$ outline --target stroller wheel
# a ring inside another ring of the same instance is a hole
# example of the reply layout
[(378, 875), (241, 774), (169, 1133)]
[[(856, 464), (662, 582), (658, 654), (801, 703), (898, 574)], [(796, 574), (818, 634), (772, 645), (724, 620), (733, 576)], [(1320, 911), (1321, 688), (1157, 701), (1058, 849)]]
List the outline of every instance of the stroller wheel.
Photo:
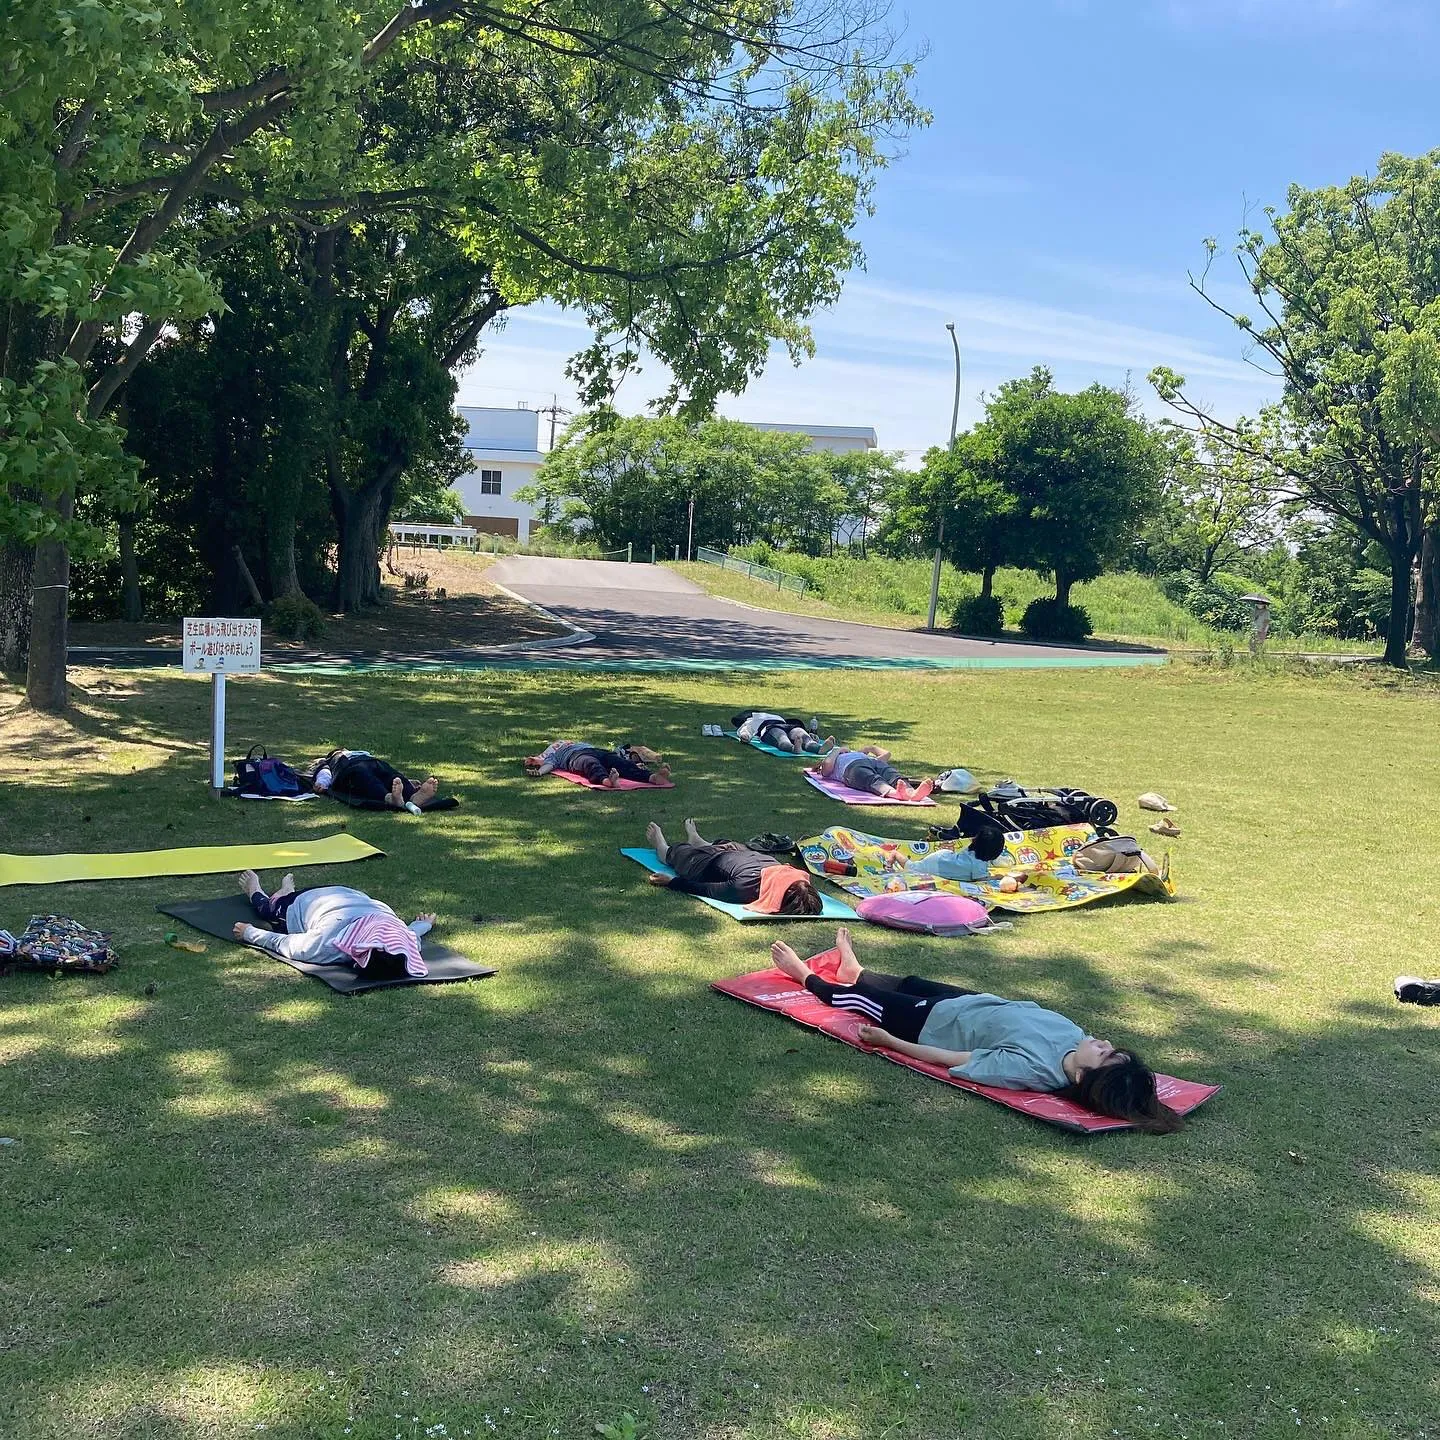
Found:
[(1118, 817), (1118, 808), (1112, 801), (1102, 798), (1093, 798), (1087, 807), (1088, 821), (1097, 828), (1107, 828), (1113, 824)]

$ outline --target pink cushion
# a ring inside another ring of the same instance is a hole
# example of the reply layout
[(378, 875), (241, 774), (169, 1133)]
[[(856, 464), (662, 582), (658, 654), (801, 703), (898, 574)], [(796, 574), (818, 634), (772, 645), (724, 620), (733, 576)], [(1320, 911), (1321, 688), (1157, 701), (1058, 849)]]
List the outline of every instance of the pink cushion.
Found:
[(989, 923), (987, 910), (981, 903), (968, 897), (935, 891), (920, 891), (871, 896), (861, 901), (856, 909), (861, 917), (870, 922), (895, 928), (939, 935), (962, 934), (985, 928)]

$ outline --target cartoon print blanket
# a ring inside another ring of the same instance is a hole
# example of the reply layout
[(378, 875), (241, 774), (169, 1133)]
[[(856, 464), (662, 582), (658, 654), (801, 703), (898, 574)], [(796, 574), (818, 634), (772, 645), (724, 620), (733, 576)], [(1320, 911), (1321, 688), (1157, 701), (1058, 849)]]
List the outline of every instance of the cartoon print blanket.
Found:
[[(1167, 855), (1161, 874), (1102, 874), (1076, 871), (1069, 857), (1095, 837), (1095, 830), (1082, 824), (1006, 834), (1006, 848), (993, 864), (991, 881), (954, 880), (908, 868), (939, 849), (955, 848), (955, 842), (885, 839), (838, 825), (800, 843), (800, 851), (808, 869), (855, 895), (864, 896), (920, 890), (938, 890), (972, 897), (990, 908), (1022, 913), (1070, 908), (1131, 891), (1151, 896), (1174, 896)], [(999, 881), (1008, 873), (1025, 877), (1020, 889), (1010, 894), (1000, 890)]]

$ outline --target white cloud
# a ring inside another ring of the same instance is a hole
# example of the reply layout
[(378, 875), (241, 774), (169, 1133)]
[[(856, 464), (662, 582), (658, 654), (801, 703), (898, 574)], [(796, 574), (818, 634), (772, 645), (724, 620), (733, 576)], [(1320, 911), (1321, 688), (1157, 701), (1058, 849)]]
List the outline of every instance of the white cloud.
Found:
[[(1274, 394), (1274, 384), (1241, 357), (1240, 337), (1225, 332), (1214, 349), (1193, 336), (1119, 322), (1095, 313), (980, 292), (915, 289), (858, 278), (848, 284), (838, 305), (814, 319), (817, 356), (797, 369), (778, 346), (764, 373), (743, 395), (721, 399), (720, 411), (738, 419), (874, 425), (884, 448), (917, 452), (948, 438), (954, 367), (945, 322), (955, 321), (964, 357), (961, 425), (969, 425), (981, 416), (981, 394), (1040, 363), (1052, 369), (1065, 389), (1079, 388), (1095, 380), (1119, 385), (1128, 377), (1149, 412), (1164, 413), (1144, 379), (1150, 368), (1163, 363), (1185, 374), (1196, 391), (1222, 415), (1251, 413)], [(576, 409), (575, 391), (563, 375), (567, 358), (584, 343), (585, 326), (552, 306), (514, 314), (507, 331), (495, 337), (477, 363), (460, 377), (460, 404), (547, 405), (553, 392), (566, 407)], [(653, 365), (628, 379), (618, 399), (620, 408), (637, 412), (666, 386), (664, 370)]]

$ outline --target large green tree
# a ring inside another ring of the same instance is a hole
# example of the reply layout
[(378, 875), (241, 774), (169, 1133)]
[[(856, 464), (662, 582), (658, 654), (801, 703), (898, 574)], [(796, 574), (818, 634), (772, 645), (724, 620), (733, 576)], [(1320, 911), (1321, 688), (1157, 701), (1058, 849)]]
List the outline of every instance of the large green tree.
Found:
[[(1418, 157), (1383, 155), (1374, 175), (1319, 189), (1290, 187), (1287, 210), (1267, 209), (1268, 230), (1245, 229), (1235, 252), (1257, 313), (1231, 309), (1209, 284), (1209, 268), (1191, 283), (1204, 298), (1239, 327), (1283, 387), (1283, 398), (1252, 425), (1222, 421), (1185, 388), (1184, 377), (1164, 368), (1151, 375), (1159, 392), (1216, 452), (1228, 451), (1266, 472), (1272, 492), (1346, 524), (1384, 550), (1390, 574), (1390, 610), (1384, 658), (1394, 665), (1406, 664), (1413, 567), (1440, 515), (1440, 150)], [(1434, 653), (1437, 609), (1431, 605), (1423, 643)], [(1425, 558), (1440, 568), (1440, 549), (1432, 542)], [(1219, 247), (1208, 241), (1212, 261)]]
[(0, 70), (0, 303), (8, 308), (0, 355), (7, 412), (1, 521), (20, 548), (7, 561), (9, 608), (18, 615), (16, 575), (33, 547), (28, 697), (41, 708), (63, 708), (66, 598), (78, 493), (125, 486), (108, 407), (160, 337), (218, 304), (207, 269), (219, 249), (280, 221), (331, 230), (397, 207), (433, 206), (508, 305), (548, 296), (585, 313), (597, 336), (573, 367), (589, 394), (601, 395), (648, 350), (669, 368), (665, 401), (702, 409), (758, 372), (774, 341), (806, 354), (805, 315), (836, 295), (840, 276), (859, 256), (848, 229), (867, 200), (887, 139), (922, 118), (907, 94), (907, 71), (883, 64), (872, 16), (785, 0), (557, 0), (445, 0), (386, 7), (321, 0), (219, 0), (208, 6), (23, 1), (10, 9)]

